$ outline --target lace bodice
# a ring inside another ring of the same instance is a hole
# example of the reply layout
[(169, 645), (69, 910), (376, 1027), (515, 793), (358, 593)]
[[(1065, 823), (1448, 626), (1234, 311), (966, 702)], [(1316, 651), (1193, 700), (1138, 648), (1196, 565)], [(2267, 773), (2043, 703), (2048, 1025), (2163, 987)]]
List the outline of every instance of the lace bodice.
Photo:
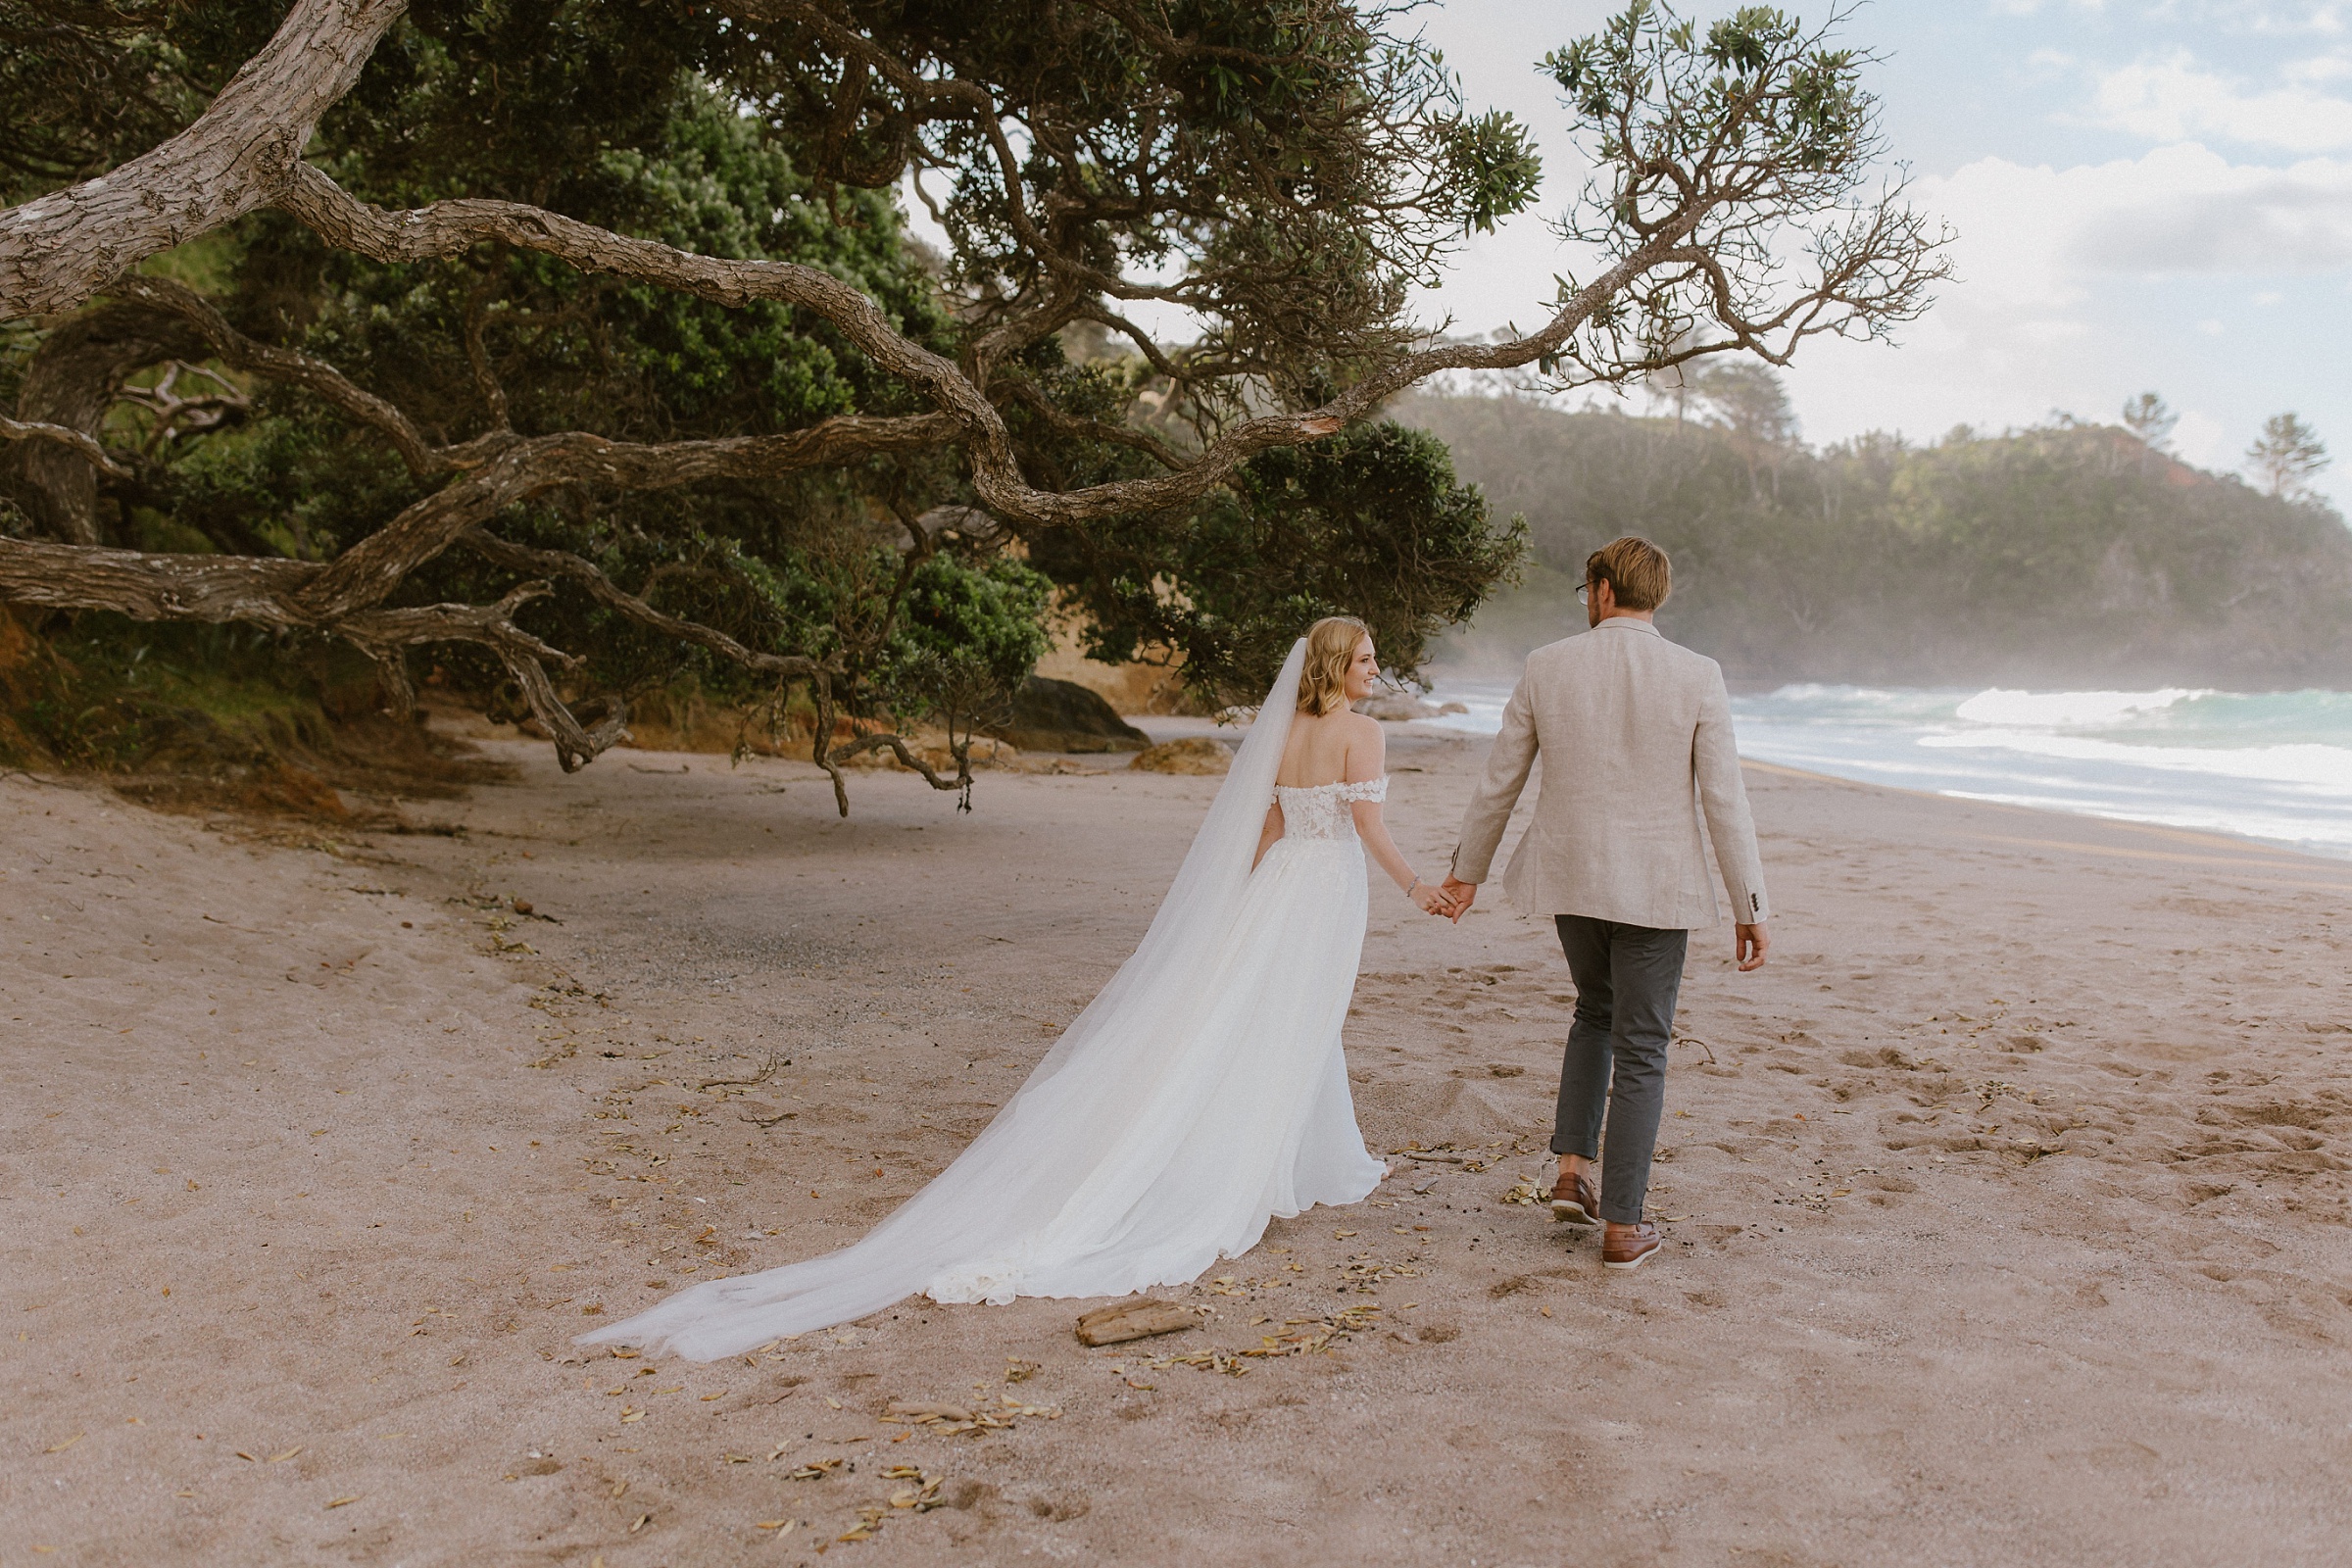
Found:
[(1283, 811), (1285, 837), (1296, 839), (1349, 840), (1356, 838), (1350, 807), (1353, 802), (1385, 802), (1388, 779), (1384, 777), (1368, 781), (1336, 783), (1307, 787), (1275, 786), (1274, 795)]

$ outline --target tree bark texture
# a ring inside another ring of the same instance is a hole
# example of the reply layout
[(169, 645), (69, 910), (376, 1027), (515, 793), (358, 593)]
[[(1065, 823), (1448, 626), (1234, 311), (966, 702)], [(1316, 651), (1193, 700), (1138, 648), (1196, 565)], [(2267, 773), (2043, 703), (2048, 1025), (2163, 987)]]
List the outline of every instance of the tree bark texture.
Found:
[(0, 319), (64, 312), (81, 304), (136, 264), (270, 202), (280, 190), (323, 113), (351, 88), (381, 36), (407, 9), (407, 0), (297, 0), (275, 35), (233, 78), (202, 116), (176, 137), (97, 178), (0, 213)]

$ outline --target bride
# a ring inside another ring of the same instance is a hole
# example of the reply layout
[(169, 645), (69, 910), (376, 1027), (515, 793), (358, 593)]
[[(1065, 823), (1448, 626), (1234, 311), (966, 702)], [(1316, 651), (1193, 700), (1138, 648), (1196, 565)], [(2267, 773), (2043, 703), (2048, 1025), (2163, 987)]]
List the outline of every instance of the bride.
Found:
[(1365, 851), (1425, 912), (1458, 917), (1458, 908), (1412, 873), (1383, 824), (1385, 734), (1348, 705), (1372, 692), (1379, 665), (1369, 629), (1350, 617), (1328, 617), (1294, 646), (1143, 942), (992, 1122), (955, 1162), (856, 1245), (809, 1261), (698, 1285), (580, 1342), (632, 1344), (706, 1361), (867, 1315), (918, 1292), (940, 1302), (1006, 1302), (1018, 1296), (1105, 1297), (1184, 1282), (1256, 1246), (1269, 1217), (1364, 1200), (1386, 1174), (1357, 1130), (1340, 1042), (1367, 923)]

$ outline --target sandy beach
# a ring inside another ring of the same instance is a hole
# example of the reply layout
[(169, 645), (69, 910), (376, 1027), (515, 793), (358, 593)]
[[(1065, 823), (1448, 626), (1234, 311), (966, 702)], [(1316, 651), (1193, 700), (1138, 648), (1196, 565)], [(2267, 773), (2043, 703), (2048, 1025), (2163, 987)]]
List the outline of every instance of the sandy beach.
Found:
[[(714, 1365), (579, 1351), (571, 1337), (696, 1280), (783, 1263), (848, 1243), (948, 1162), (1133, 946), (1217, 781), (1110, 770), (985, 775), (968, 817), (906, 774), (859, 774), (846, 822), (808, 765), (619, 751), (567, 779), (540, 747), (483, 741), (515, 774), (456, 801), (396, 803), (418, 833), (272, 829), (149, 813), (99, 788), (0, 778), (0, 1565), (832, 1563), (2087, 1564), (2340, 1564), (2352, 1536), (2352, 861), (1750, 768), (1776, 913), (1771, 966), (1735, 975), (1729, 926), (1694, 940), (1652, 1207), (1671, 1238), (1662, 1260), (1622, 1278), (1525, 1195), (1540, 1186), (1569, 988), (1550, 927), (1494, 902), (1450, 927), (1379, 886), (1348, 1050), (1366, 1139), (1397, 1168), (1371, 1203), (1274, 1223), (1263, 1248), (1166, 1297), (1210, 1310), (1200, 1330), (1092, 1350), (1073, 1338), (1078, 1300), (945, 1309), (917, 1302)], [(1397, 728), (1390, 818), (1418, 865), (1442, 865), (1484, 744)], [(954, 1407), (965, 1420), (889, 1421), (893, 1402)]]

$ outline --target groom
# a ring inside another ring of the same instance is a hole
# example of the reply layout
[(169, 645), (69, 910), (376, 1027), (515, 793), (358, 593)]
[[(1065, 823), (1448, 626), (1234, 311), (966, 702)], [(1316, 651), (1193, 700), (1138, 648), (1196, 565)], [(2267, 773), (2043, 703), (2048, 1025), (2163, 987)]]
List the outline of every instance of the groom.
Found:
[[(1766, 896), (1719, 665), (1664, 640), (1652, 622), (1671, 586), (1666, 553), (1641, 537), (1622, 537), (1591, 555), (1582, 591), (1592, 630), (1535, 651), (1505, 709), (1484, 778), (1467, 810), (1444, 892), (1465, 910), (1477, 895), (1539, 751), (1546, 769), (1532, 820), (1505, 875), (1506, 893), (1523, 911), (1553, 913), (1578, 995), (1566, 1047), (1551, 1148), (1560, 1159), (1551, 1204), (1555, 1217), (1586, 1228), (1604, 1220), (1603, 1264), (1616, 1271), (1637, 1268), (1662, 1246), (1656, 1227), (1642, 1219), (1688, 933), (1722, 918), (1700, 835), (1701, 815), (1734, 907), (1736, 963), (1742, 972), (1762, 966), (1768, 947)], [(1607, 1162), (1598, 1190), (1592, 1179), (1605, 1106)]]

